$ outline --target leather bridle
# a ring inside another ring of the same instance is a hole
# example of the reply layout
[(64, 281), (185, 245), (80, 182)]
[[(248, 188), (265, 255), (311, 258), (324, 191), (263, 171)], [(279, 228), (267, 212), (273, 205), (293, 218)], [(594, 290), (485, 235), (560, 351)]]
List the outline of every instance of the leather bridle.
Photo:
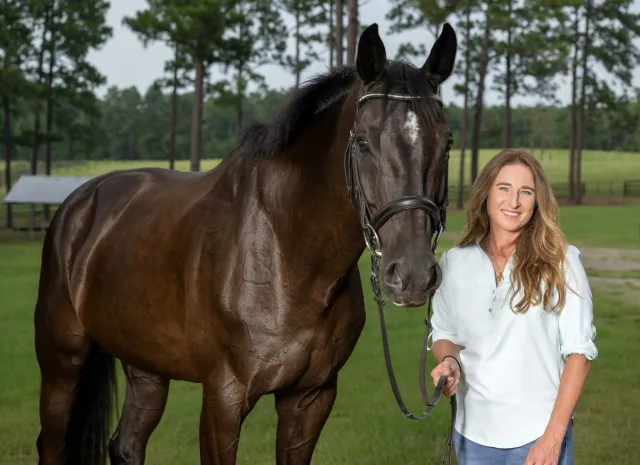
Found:
[[(400, 393), (391, 363), (383, 307), (386, 302), (382, 299), (379, 281), (380, 263), (382, 256), (381, 242), (378, 231), (391, 217), (400, 212), (412, 209), (420, 209), (426, 212), (430, 218), (436, 234), (431, 249), (434, 254), (442, 232), (446, 229), (446, 211), (448, 204), (448, 171), (449, 153), (452, 141), (450, 136), (447, 146), (443, 162), (444, 197), (441, 205), (437, 205), (434, 201), (424, 195), (413, 195), (396, 198), (379, 209), (374, 216), (366, 200), (361, 183), (356, 156), (356, 142), (357, 114), (366, 101), (377, 98), (408, 102), (426, 97), (377, 93), (371, 93), (363, 95), (361, 91), (356, 104), (356, 113), (345, 153), (344, 166), (347, 190), (347, 194), (353, 203), (358, 205), (360, 223), (362, 228), (366, 246), (371, 255), (371, 282), (375, 299), (378, 304), (384, 355), (388, 375), (394, 395), (400, 409), (407, 418), (414, 420), (422, 420), (428, 418), (441, 396), (446, 380), (446, 376), (441, 376), (430, 400), (426, 385), (426, 354), (430, 349), (428, 340), (431, 334), (431, 296), (428, 303), (428, 315), (425, 319), (426, 324), (419, 371), (420, 389), (425, 408), (422, 414), (416, 415), (408, 411)], [(457, 410), (456, 394), (450, 398), (451, 408), (451, 423), (441, 463), (445, 464), (445, 457), (449, 454), (449, 463), (452, 463), (453, 443), (453, 432)], [(436, 100), (442, 108), (444, 102), (435, 94), (427, 97)]]

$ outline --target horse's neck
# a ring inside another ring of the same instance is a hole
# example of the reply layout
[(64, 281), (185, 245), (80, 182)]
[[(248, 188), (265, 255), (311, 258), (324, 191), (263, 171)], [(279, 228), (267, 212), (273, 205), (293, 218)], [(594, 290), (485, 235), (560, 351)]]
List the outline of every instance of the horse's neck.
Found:
[(289, 218), (281, 224), (287, 224), (294, 239), (298, 250), (304, 250), (305, 259), (313, 260), (312, 255), (318, 255), (318, 259), (324, 261), (331, 256), (337, 268), (349, 267), (358, 259), (364, 247), (363, 235), (360, 229), (357, 212), (353, 207), (347, 193), (344, 166), (344, 158), (350, 132), (355, 115), (356, 96), (353, 92), (318, 116), (317, 120), (293, 145), (286, 157), (274, 164), (276, 171), (271, 171), (271, 176), (276, 176), (276, 172), (280, 170), (278, 178), (282, 180), (275, 194), (280, 206), (277, 211)]

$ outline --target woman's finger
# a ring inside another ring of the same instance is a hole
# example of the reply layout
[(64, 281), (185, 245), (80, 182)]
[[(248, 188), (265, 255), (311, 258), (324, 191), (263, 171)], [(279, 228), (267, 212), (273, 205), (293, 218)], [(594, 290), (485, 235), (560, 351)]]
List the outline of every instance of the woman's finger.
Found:
[(455, 380), (455, 382), (450, 384), (446, 384), (444, 390), (443, 388), (443, 393), (447, 396), (449, 397), (456, 393), (458, 384), (459, 384), (459, 380)]

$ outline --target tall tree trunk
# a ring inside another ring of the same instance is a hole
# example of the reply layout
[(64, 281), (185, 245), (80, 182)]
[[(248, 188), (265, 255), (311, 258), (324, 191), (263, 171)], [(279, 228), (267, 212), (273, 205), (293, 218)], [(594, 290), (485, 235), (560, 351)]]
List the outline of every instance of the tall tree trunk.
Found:
[(51, 175), (52, 153), (52, 133), (53, 129), (52, 126), (54, 101), (53, 94), (52, 78), (54, 63), (52, 58), (50, 66), (50, 74), (48, 80), (48, 89), (46, 115), (46, 131), (47, 137), (45, 159), (45, 175)]
[(348, 21), (347, 44), (347, 65), (351, 66), (355, 64), (356, 48), (358, 33), (358, 0), (348, 0)]
[(74, 160), (75, 158), (75, 151), (74, 138), (72, 134), (68, 139), (68, 152), (67, 159), (70, 160)]
[(505, 81), (505, 117), (503, 133), (503, 148), (509, 148), (511, 145), (511, 94), (512, 74), (511, 61), (512, 29), (511, 25), (512, 15), (512, 2), (508, 1), (508, 16), (507, 39), (506, 64)]
[(336, 23), (335, 40), (336, 63), (336, 67), (343, 67), (343, 58), (344, 54), (343, 47), (343, 13), (344, 9), (343, 4), (343, 0), (335, 0)]
[(471, 1), (467, 1), (466, 17), (465, 40), (465, 68), (464, 87), (465, 91), (464, 98), (464, 107), (461, 124), (461, 145), (459, 175), (459, 191), (457, 208), (462, 209), (464, 205), (464, 189), (465, 183), (464, 178), (465, 156), (467, 137), (468, 125), (469, 90), (471, 61), (470, 56), (470, 43), (471, 25), (470, 21), (471, 9)]
[(334, 20), (333, 16), (334, 8), (334, 0), (329, 0), (329, 38), (328, 42), (329, 52), (329, 69), (333, 68), (334, 64), (334, 51), (335, 47), (334, 26)]
[(590, 26), (592, 7), (592, 0), (587, 0), (585, 16), (585, 29), (583, 46), (582, 69), (581, 95), (580, 100), (580, 111), (578, 129), (578, 135), (576, 143), (576, 191), (575, 204), (580, 204), (582, 196), (581, 181), (581, 168), (582, 150), (585, 127), (586, 88), (588, 77), (588, 69), (587, 64), (590, 53)]
[(135, 151), (135, 127), (133, 123), (132, 123), (129, 129), (129, 159), (134, 161), (136, 156)]
[(236, 138), (239, 142), (242, 134), (243, 120), (243, 97), (241, 93), (239, 93), (236, 100)]
[(176, 136), (177, 114), (177, 100), (178, 78), (177, 53), (176, 54), (176, 62), (174, 66), (173, 75), (172, 95), (171, 106), (170, 136), (169, 149), (169, 167), (172, 171), (175, 167), (175, 140)]
[(243, 115), (244, 117), (243, 108), (243, 100), (245, 91), (245, 87), (244, 83), (242, 79), (242, 71), (244, 68), (244, 63), (239, 63), (238, 68), (236, 79), (237, 98), (236, 101), (236, 138), (239, 142), (242, 134), (243, 122)]
[(577, 129), (577, 84), (578, 53), (579, 45), (579, 16), (580, 8), (578, 5), (575, 9), (574, 34), (574, 53), (572, 65), (572, 89), (570, 123), (570, 139), (569, 162), (569, 201), (574, 201), (576, 197), (575, 194), (575, 168)]
[(300, 1), (298, 0), (295, 7), (296, 8), (295, 15), (295, 52), (295, 88), (298, 89), (300, 85), (300, 76), (301, 72), (300, 59), (300, 20), (301, 8)]
[[(56, 61), (55, 20), (56, 9), (55, 0), (51, 0), (51, 9), (49, 49), (49, 67), (47, 77), (47, 95), (46, 118), (46, 131), (47, 135), (45, 159), (45, 175), (51, 176), (52, 148), (52, 127), (54, 99), (53, 92), (53, 81), (55, 65)], [(48, 224), (50, 215), (49, 205), (45, 204), (43, 208), (44, 219)]]
[[(11, 170), (12, 146), (11, 116), (9, 100), (5, 95), (2, 99), (3, 113), (3, 140), (5, 164), (5, 179), (6, 193), (8, 193), (12, 186)], [(12, 205), (6, 205), (5, 225), (7, 229), (12, 228)]]
[[(38, 56), (37, 77), (37, 83), (40, 85), (44, 84), (44, 74), (43, 70), (44, 64), (44, 55), (46, 44), (46, 37), (49, 27), (51, 12), (51, 6), (49, 5), (45, 8), (44, 15), (44, 20), (41, 38), (41, 44)], [(30, 161), (31, 167), (31, 174), (33, 175), (37, 174), (38, 153), (39, 147), (40, 115), (39, 108), (36, 108), (31, 151), (31, 157)], [(30, 207), (31, 211), (31, 217), (33, 214), (33, 205)], [(34, 218), (30, 218), (31, 223)]]
[(40, 111), (36, 109), (35, 118), (32, 142), (30, 162), (31, 175), (36, 175), (38, 170), (37, 171), (38, 159), (39, 143), (40, 121)]
[(237, 140), (239, 141), (242, 135), (243, 119), (243, 96), (240, 94), (237, 99), (236, 106), (236, 129), (237, 127), (236, 136)]
[(486, 12), (483, 37), (477, 88), (477, 93), (475, 106), (474, 123), (472, 142), (471, 185), (475, 182), (478, 172), (479, 144), (481, 119), (482, 116), (484, 87), (486, 74), (488, 64), (488, 58), (489, 23), (490, 20), (488, 11)]
[(194, 101), (192, 113), (191, 134), (190, 163), (190, 171), (200, 171), (201, 141), (202, 127), (203, 105), (204, 70), (204, 63), (203, 58), (194, 56), (194, 64), (196, 72), (194, 95)]
[(51, 0), (50, 24), (49, 53), (49, 65), (47, 77), (47, 96), (46, 119), (46, 129), (47, 135), (45, 161), (45, 174), (50, 176), (51, 172), (52, 144), (52, 127), (54, 99), (53, 96), (53, 86), (54, 72), (56, 61), (56, 35), (55, 26), (56, 4), (56, 0)]

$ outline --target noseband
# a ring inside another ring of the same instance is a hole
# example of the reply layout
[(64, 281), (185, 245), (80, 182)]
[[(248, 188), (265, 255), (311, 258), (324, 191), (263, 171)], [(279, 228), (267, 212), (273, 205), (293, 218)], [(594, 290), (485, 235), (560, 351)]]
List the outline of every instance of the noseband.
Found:
[[(446, 211), (448, 204), (448, 167), (451, 138), (449, 139), (444, 159), (444, 197), (440, 206), (424, 195), (412, 195), (396, 198), (379, 209), (374, 216), (365, 197), (360, 178), (356, 156), (357, 147), (355, 137), (357, 126), (357, 115), (363, 104), (368, 100), (379, 98), (407, 102), (424, 97), (391, 94), (372, 93), (359, 96), (356, 105), (356, 113), (345, 153), (344, 164), (347, 193), (353, 204), (357, 203), (360, 222), (366, 246), (371, 254), (371, 283), (378, 306), (386, 367), (392, 390), (400, 409), (407, 418), (415, 420), (423, 420), (430, 416), (442, 393), (447, 377), (441, 376), (430, 400), (426, 386), (426, 354), (430, 349), (428, 341), (431, 330), (431, 298), (429, 298), (428, 313), (419, 369), (420, 389), (425, 407), (423, 414), (415, 415), (407, 410), (399, 390), (391, 362), (383, 308), (386, 302), (382, 299), (379, 281), (380, 261), (382, 257), (382, 246), (378, 231), (394, 215), (406, 210), (419, 209), (426, 212), (436, 232), (431, 249), (434, 254), (442, 232), (446, 229)], [(451, 408), (451, 423), (446, 445), (441, 461), (444, 465), (447, 453), (452, 464), (453, 434), (457, 409), (456, 394), (450, 398)], [(435, 99), (442, 108), (443, 102), (436, 94), (425, 97)]]

